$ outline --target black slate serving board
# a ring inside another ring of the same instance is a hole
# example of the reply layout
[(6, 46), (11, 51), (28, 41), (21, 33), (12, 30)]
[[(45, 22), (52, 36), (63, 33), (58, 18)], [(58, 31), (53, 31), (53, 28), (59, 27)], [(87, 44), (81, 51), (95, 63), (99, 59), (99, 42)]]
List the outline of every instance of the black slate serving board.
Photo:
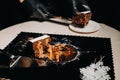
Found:
[[(79, 47), (80, 52), (79, 60), (75, 61), (59, 67), (59, 65), (52, 65), (44, 67), (39, 67), (21, 68), (0, 68), (0, 77), (4, 77), (9, 78), (13, 80), (55, 80), (59, 79), (64, 80), (64, 79), (75, 80), (81, 80), (80, 75), (79, 68), (83, 68), (90, 65), (92, 63), (96, 60), (97, 61), (99, 61), (102, 55), (102, 57), (104, 57), (102, 61), (104, 62), (104, 65), (110, 67), (110, 71), (108, 72), (109, 76), (110, 74), (111, 80), (115, 80), (114, 73), (112, 53), (111, 44), (111, 40), (110, 38), (94, 37), (90, 37), (76, 36), (70, 35), (52, 34), (47, 34), (48, 35), (52, 37), (56, 38), (56, 41), (61, 42), (69, 43), (75, 46)], [(20, 46), (23, 45), (27, 45), (25, 44), (29, 39), (41, 36), (46, 34), (41, 33), (35, 33), (25, 32), (21, 32), (11, 43), (7, 45), (7, 46), (4, 50), (8, 51), (9, 52), (15, 54), (13, 55), (18, 55), (27, 56), (31, 54), (25, 54), (24, 47)], [(86, 51), (90, 51), (89, 53)]]

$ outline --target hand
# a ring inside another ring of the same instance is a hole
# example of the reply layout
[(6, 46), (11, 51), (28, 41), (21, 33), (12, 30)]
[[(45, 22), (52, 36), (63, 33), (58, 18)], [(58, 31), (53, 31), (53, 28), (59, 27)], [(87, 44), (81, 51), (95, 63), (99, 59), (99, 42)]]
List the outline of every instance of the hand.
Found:
[(25, 1), (23, 0), (19, 0), (20, 3), (23, 3)]

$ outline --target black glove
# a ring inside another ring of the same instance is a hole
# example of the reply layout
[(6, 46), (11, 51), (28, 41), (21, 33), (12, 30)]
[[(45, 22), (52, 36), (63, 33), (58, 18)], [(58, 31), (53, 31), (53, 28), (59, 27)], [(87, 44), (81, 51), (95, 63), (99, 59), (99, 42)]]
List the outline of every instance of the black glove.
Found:
[(25, 0), (22, 4), (25, 8), (26, 6), (26, 11), (27, 9), (30, 15), (30, 18), (35, 18), (41, 20), (45, 20), (49, 17), (51, 16), (47, 9), (46, 9), (45, 5), (44, 5), (38, 0)]
[(77, 12), (86, 11), (90, 11), (90, 8), (85, 0), (25, 0), (23, 3), (24, 7), (25, 5), (29, 11), (30, 15), (31, 13), (30, 17), (33, 18), (35, 18), (41, 20), (45, 20), (51, 17), (56, 16), (60, 16), (66, 18), (72, 18), (75, 14), (76, 16)]

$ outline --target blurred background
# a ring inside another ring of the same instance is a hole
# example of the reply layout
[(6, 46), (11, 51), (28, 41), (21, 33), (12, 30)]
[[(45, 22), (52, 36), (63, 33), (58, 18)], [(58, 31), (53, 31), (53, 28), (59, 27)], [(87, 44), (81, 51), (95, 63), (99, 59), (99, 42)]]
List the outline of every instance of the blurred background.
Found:
[[(91, 19), (98, 22), (103, 23), (120, 31), (120, 13), (119, 8), (120, 6), (118, 0), (113, 0), (115, 1), (111, 0), (87, 0), (89, 6), (90, 6), (92, 13), (92, 17)], [(16, 24), (19, 23), (31, 20), (29, 17), (29, 14), (27, 10), (26, 12), (26, 9), (20, 4), (18, 0), (2, 0), (0, 3), (0, 30), (1, 30), (5, 28)]]

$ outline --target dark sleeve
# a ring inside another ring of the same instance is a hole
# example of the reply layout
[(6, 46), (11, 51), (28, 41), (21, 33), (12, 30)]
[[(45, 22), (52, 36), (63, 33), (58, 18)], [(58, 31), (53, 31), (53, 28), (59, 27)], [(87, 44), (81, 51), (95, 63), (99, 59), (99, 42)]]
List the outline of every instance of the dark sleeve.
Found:
[(28, 20), (28, 16), (29, 16), (27, 12), (28, 11), (24, 11), (26, 10), (21, 6), (23, 5), (19, 5), (21, 4), (17, 1), (19, 0), (2, 0), (0, 3), (0, 29), (2, 29), (10, 26), (18, 23), (23, 22), (27, 20)]
[(47, 1), (46, 4), (45, 4), (50, 13), (51, 13), (56, 16), (61, 16), (65, 18), (70, 18), (74, 16), (74, 14), (75, 16), (78, 11), (80, 11), (78, 12), (87, 11), (89, 10), (90, 12), (90, 7), (88, 5), (86, 0), (45, 0)]

